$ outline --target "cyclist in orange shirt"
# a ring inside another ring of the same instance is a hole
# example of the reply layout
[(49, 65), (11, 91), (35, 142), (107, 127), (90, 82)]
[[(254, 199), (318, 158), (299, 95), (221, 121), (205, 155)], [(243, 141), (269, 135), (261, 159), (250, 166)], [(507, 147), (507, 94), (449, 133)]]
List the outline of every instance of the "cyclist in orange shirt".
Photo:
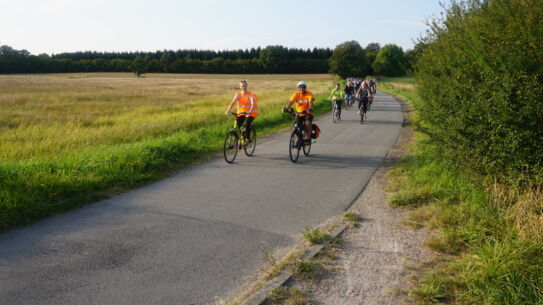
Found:
[(236, 102), (238, 104), (237, 111), (237, 125), (240, 126), (246, 121), (246, 126), (245, 133), (243, 136), (247, 141), (249, 138), (249, 133), (251, 129), (251, 125), (254, 119), (258, 116), (258, 112), (257, 99), (255, 94), (247, 90), (248, 86), (247, 81), (243, 80), (239, 84), (241, 91), (236, 94), (233, 98), (228, 108), (224, 113), (228, 115)]
[(303, 81), (297, 82), (298, 92), (292, 95), (286, 108), (282, 109), (286, 113), (295, 102), (296, 106), (296, 112), (301, 112), (297, 118), (297, 125), (302, 127), (305, 123), (306, 131), (304, 138), (306, 142), (311, 140), (311, 127), (313, 119), (313, 104), (315, 100), (314, 96), (311, 92), (306, 90), (308, 85)]

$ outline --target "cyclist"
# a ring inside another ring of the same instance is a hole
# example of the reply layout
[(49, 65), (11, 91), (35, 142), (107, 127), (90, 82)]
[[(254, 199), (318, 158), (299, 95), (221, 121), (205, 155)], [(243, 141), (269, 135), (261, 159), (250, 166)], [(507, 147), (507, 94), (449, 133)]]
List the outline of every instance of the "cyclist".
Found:
[[(358, 114), (362, 117), (367, 111), (368, 101), (369, 91), (369, 87), (365, 80), (363, 81), (360, 86), (357, 92), (356, 93), (358, 100)], [(362, 124), (362, 119), (361, 122)]]
[(344, 89), (345, 103), (345, 107), (348, 111), (352, 105), (353, 96), (354, 92), (354, 89), (351, 82), (349, 81), (348, 80)]
[(337, 83), (335, 87), (335, 89), (333, 89), (329, 97), (330, 100), (332, 101), (333, 105), (337, 105), (338, 111), (338, 118), (342, 117), (341, 116), (341, 102), (344, 97), (343, 93), (340, 89), (340, 83)]
[(236, 118), (237, 122), (237, 126), (241, 126), (246, 121), (245, 135), (244, 133), (243, 137), (248, 141), (250, 140), (249, 133), (251, 129), (251, 125), (253, 121), (258, 115), (257, 98), (255, 94), (247, 90), (248, 86), (248, 82), (244, 80), (239, 82), (239, 86), (241, 91), (236, 94), (233, 98), (228, 108), (225, 112), (225, 114), (230, 114), (231, 110), (236, 102), (237, 104), (237, 114)]
[(366, 82), (368, 82), (370, 96), (369, 97), (369, 105), (370, 107), (372, 103), (376, 93), (376, 84), (375, 79), (372, 79)]
[(304, 140), (306, 143), (311, 141), (311, 127), (313, 119), (313, 103), (315, 99), (313, 95), (310, 91), (307, 91), (307, 85), (305, 81), (301, 81), (297, 83), (298, 91), (292, 95), (286, 108), (283, 108), (283, 112), (288, 112), (294, 102), (296, 105), (296, 112), (302, 112), (298, 115), (296, 124), (301, 127), (305, 125), (305, 131)]

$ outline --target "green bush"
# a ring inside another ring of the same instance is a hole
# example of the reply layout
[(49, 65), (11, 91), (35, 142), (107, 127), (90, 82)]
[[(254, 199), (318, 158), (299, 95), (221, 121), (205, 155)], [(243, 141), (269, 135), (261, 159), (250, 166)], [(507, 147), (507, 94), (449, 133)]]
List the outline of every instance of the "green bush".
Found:
[(423, 126), (426, 133), (443, 148), (443, 152), (481, 173), (500, 177), (532, 178), (542, 173), (543, 157), (543, 0), (508, 0), (474, 1), (454, 1), (446, 13), (446, 17), (442, 23), (434, 22), (430, 32), (431, 41), (415, 65), (416, 75), (420, 94), (426, 102), (419, 108)]

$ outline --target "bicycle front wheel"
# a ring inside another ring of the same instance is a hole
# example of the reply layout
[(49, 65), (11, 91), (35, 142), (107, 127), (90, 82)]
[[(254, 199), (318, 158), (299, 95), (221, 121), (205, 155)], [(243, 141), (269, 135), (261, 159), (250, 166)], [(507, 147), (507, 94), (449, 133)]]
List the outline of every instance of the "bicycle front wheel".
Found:
[(237, 155), (238, 149), (238, 138), (236, 132), (232, 130), (228, 132), (224, 141), (223, 152), (225, 160), (228, 163), (233, 163)]
[(293, 130), (290, 137), (289, 146), (289, 154), (290, 160), (294, 163), (296, 163), (299, 157), (301, 141), (302, 141), (301, 136), (296, 130)]
[(304, 143), (303, 148), (303, 152), (305, 156), (308, 156), (311, 150), (311, 139), (308, 143)]
[(247, 156), (252, 156), (254, 153), (256, 146), (256, 130), (254, 126), (252, 126), (247, 140), (244, 146), (244, 151)]

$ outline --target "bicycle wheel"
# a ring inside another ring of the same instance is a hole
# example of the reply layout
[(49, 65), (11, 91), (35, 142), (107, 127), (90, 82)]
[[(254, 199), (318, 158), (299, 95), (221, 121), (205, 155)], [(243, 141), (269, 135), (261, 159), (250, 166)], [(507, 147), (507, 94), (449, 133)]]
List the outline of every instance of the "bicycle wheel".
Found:
[(303, 140), (300, 137), (302, 136), (295, 130), (293, 130), (290, 137), (289, 146), (289, 154), (290, 160), (294, 163), (296, 163), (299, 157), (300, 150), (301, 148), (300, 146)]
[(303, 148), (303, 152), (305, 156), (308, 156), (310, 152), (311, 148), (311, 139), (309, 143), (304, 143)]
[(235, 130), (230, 130), (227, 134), (225, 139), (224, 142), (223, 150), (225, 161), (228, 163), (233, 163), (237, 155), (238, 149), (238, 138)]
[(252, 156), (254, 153), (256, 146), (256, 130), (254, 126), (251, 126), (251, 128), (248, 139), (247, 140), (245, 143), (244, 147), (244, 151), (247, 156)]
[(332, 119), (335, 124), (337, 121), (337, 107), (334, 102), (332, 112)]

